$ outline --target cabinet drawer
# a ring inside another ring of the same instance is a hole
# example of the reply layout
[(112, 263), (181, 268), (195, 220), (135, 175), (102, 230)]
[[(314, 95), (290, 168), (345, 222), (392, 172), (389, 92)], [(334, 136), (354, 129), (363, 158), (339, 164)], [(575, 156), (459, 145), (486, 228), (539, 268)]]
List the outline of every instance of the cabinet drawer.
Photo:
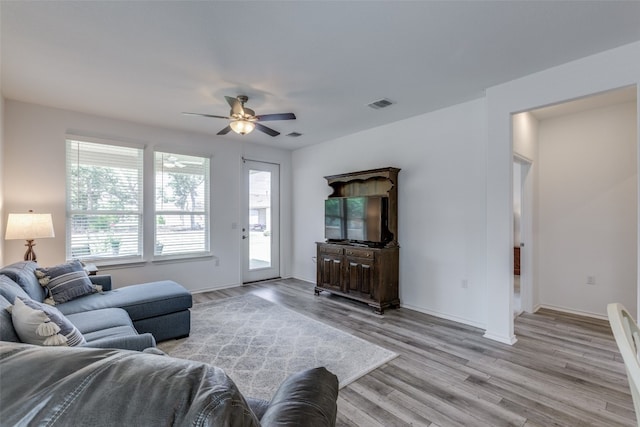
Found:
[(348, 256), (360, 257), (362, 258), (373, 259), (374, 257), (374, 253), (376, 252), (367, 249), (363, 249), (347, 248), (344, 253)]
[(325, 254), (343, 255), (343, 250), (345, 250), (341, 247), (335, 246), (327, 246), (324, 245), (320, 246), (320, 253)]

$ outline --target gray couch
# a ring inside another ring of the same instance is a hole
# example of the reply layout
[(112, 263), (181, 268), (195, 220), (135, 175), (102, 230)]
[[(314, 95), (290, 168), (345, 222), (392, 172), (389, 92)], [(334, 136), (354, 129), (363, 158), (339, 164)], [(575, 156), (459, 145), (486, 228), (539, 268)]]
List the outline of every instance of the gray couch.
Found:
[[(172, 281), (163, 281), (134, 285), (112, 290), (110, 276), (90, 276), (92, 282), (102, 286), (102, 292), (82, 296), (56, 306), (78, 329), (84, 336), (89, 347), (108, 347), (137, 350), (155, 346), (156, 341), (188, 336), (190, 331), (190, 313), (189, 309), (192, 305), (192, 296), (185, 288)], [(27, 296), (36, 301), (43, 302), (47, 294), (35, 275), (37, 264), (31, 261), (13, 263), (0, 270), (0, 305), (13, 304), (16, 296)], [(4, 341), (13, 341), (5, 338), (10, 336), (11, 325), (6, 325), (6, 316), (3, 312), (2, 332), (7, 335), (0, 338)]]
[(335, 376), (323, 368), (313, 368), (293, 375), (283, 382), (269, 402), (245, 398), (221, 369), (203, 363), (178, 359), (167, 356), (123, 350), (69, 347), (43, 347), (24, 344), (0, 342), (0, 370), (2, 377), (0, 392), (0, 417), (3, 425), (45, 425), (106, 427), (111, 426), (223, 426), (252, 427), (256, 426), (329, 427), (335, 425), (337, 408), (338, 382)]

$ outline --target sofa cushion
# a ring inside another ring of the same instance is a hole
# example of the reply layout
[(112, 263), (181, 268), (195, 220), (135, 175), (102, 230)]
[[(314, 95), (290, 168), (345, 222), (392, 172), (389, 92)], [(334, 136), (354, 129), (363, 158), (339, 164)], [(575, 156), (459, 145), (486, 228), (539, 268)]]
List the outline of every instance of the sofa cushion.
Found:
[(125, 310), (118, 308), (107, 308), (105, 309), (99, 309), (67, 315), (67, 318), (84, 334), (114, 327), (127, 326), (133, 328), (132, 321)]
[(18, 336), (22, 342), (32, 344), (50, 346), (62, 345), (73, 346), (86, 343), (85, 339), (77, 328), (61, 313), (56, 308), (27, 298), (17, 297), (11, 309), (11, 313), (13, 324)]
[(23, 261), (12, 264), (0, 269), (0, 274), (6, 275), (15, 282), (34, 300), (42, 303), (46, 297), (46, 291), (39, 283), (35, 273), (37, 265), (34, 261)]
[(150, 318), (135, 320), (133, 323), (137, 331), (141, 333), (152, 333), (157, 342), (172, 339), (183, 338), (189, 336), (191, 324), (190, 319), (191, 314), (188, 308), (184, 310)]
[(269, 407), (269, 401), (250, 397), (245, 397), (248, 405), (259, 421), (264, 415)]
[(67, 316), (68, 320), (72, 322), (84, 336), (88, 343), (100, 339), (107, 337), (134, 335), (139, 334), (134, 327), (130, 318), (125, 310), (118, 308), (107, 308), (72, 314)]
[(154, 317), (185, 310), (192, 306), (192, 295), (183, 287), (172, 281), (158, 281), (119, 288), (111, 291), (88, 295), (62, 304), (58, 307), (63, 314), (70, 314), (104, 308), (118, 307), (125, 309), (133, 321)]
[(0, 296), (0, 341), (21, 342), (14, 328), (12, 319), (11, 314), (7, 308), (9, 308), (13, 305), (1, 295)]
[(82, 347), (103, 348), (110, 348), (127, 350), (142, 351), (148, 348), (155, 347), (156, 342), (153, 336), (149, 333), (133, 335), (115, 335), (97, 339), (93, 339)]
[(201, 363), (150, 354), (119, 350), (25, 346), (17, 343), (0, 343), (0, 356), (3, 366), (0, 400), (2, 404), (3, 425), (42, 425), (49, 424), (83, 426), (154, 426), (159, 425), (260, 427), (259, 423), (247, 405), (242, 395), (233, 382), (221, 369)]
[(21, 287), (7, 276), (0, 274), (0, 295), (4, 297), (12, 305), (17, 295), (18, 296), (28, 298), (29, 296)]
[(96, 341), (104, 338), (121, 337), (134, 335), (138, 334), (132, 326), (127, 325), (125, 326), (115, 326), (90, 332), (85, 335), (84, 334), (85, 338), (89, 344), (93, 341)]
[(85, 295), (91, 294), (99, 291), (102, 289), (92, 283), (79, 260), (75, 260), (67, 263), (45, 268), (36, 268), (35, 273), (40, 284), (47, 289), (50, 297), (45, 302), (54, 305), (64, 303)]
[(288, 377), (280, 386), (269, 403), (269, 407), (260, 420), (262, 425), (293, 426), (305, 425), (309, 427), (318, 426), (335, 425), (337, 410), (336, 401), (338, 394), (338, 381), (336, 376), (323, 367), (319, 367), (299, 372)]

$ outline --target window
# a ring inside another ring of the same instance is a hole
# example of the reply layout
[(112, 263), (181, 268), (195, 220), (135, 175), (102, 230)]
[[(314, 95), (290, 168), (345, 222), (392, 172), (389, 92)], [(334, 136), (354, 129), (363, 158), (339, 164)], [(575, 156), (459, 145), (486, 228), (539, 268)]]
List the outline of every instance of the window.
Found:
[(66, 143), (67, 209), (67, 258), (99, 260), (121, 260), (125, 258), (141, 258), (142, 254), (143, 173), (143, 149), (132, 147), (68, 139)]
[(160, 152), (155, 152), (154, 164), (155, 168), (155, 243), (154, 256), (166, 256), (204, 254), (209, 252), (209, 178), (210, 174), (208, 158)]

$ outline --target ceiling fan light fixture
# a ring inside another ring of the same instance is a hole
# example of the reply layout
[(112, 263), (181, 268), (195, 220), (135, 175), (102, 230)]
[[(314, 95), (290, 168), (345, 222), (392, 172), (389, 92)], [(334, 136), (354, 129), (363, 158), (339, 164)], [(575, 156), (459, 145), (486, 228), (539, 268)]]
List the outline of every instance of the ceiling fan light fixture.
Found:
[(233, 131), (238, 134), (243, 135), (250, 133), (255, 129), (255, 125), (252, 121), (242, 120), (235, 120), (230, 123), (230, 126)]
[(224, 96), (231, 108), (229, 116), (222, 116), (198, 113), (182, 113), (184, 114), (223, 119), (230, 120), (229, 124), (218, 132), (216, 135), (226, 135), (232, 131), (238, 134), (243, 135), (250, 133), (255, 129), (272, 137), (280, 136), (279, 132), (258, 122), (285, 120), (295, 120), (297, 116), (293, 113), (266, 114), (256, 115), (254, 110), (244, 107), (249, 98), (245, 95), (240, 95), (234, 98), (228, 96)]

